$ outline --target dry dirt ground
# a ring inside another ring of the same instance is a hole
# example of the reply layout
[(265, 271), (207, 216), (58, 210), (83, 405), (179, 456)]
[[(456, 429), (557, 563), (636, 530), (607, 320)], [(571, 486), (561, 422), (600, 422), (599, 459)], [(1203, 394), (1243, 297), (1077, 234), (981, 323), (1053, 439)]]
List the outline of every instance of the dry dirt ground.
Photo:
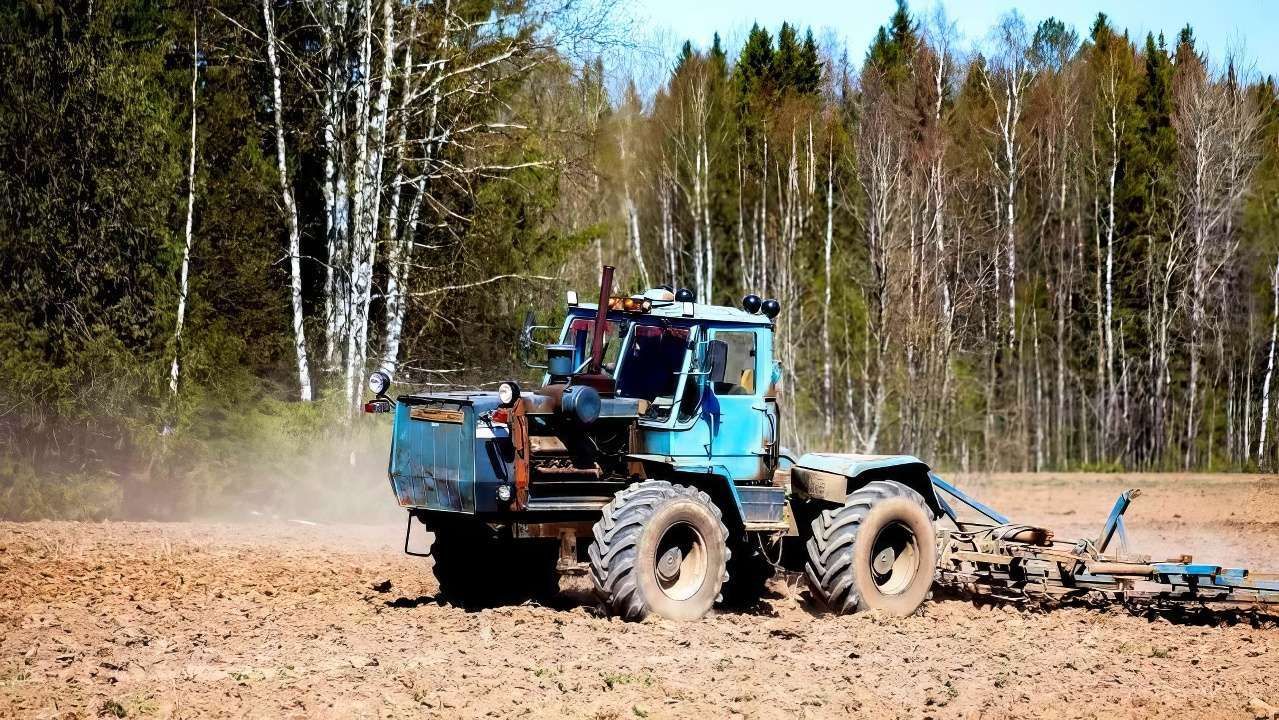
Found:
[[(965, 600), (933, 601), (911, 619), (810, 614), (799, 589), (782, 580), (754, 613), (721, 613), (700, 622), (628, 624), (597, 616), (588, 594), (572, 586), (555, 608), (529, 605), (468, 612), (437, 603), (429, 561), (403, 556), (401, 527), (313, 526), (277, 521), (235, 524), (0, 524), (0, 717), (525, 717), (534, 718), (1103, 717), (1254, 717), (1253, 698), (1279, 706), (1279, 629), (1273, 619), (1202, 625), (1133, 616), (1121, 610), (1022, 611), (1009, 606), (979, 607)], [(1279, 566), (1279, 479), (1253, 476), (1008, 475), (963, 477), (960, 483), (1015, 517), (1056, 527), (1059, 535), (1094, 534), (1118, 491), (1138, 485), (1147, 491), (1130, 512), (1133, 548), (1159, 555), (1190, 551), (1205, 560)]]

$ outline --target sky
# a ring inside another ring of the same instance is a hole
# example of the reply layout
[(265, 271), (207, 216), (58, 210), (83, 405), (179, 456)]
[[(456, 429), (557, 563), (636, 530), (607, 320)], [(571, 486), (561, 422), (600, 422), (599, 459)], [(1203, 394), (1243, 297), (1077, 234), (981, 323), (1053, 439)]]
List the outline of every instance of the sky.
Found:
[[(942, 5), (969, 48), (984, 42), (1001, 15), (1015, 7), (1031, 29), (1042, 19), (1052, 16), (1074, 26), (1085, 37), (1098, 11), (1106, 12), (1116, 27), (1128, 29), (1133, 38), (1143, 42), (1146, 32), (1164, 32), (1172, 44), (1179, 29), (1189, 22), (1193, 27), (1201, 50), (1206, 49), (1216, 62), (1231, 48), (1239, 49), (1260, 75), (1279, 75), (1279, 0), (1084, 0), (948, 0)], [(686, 39), (704, 48), (718, 30), (731, 51), (739, 47), (752, 23), (757, 21), (774, 33), (783, 21), (811, 28), (818, 39), (846, 44), (852, 58), (861, 61), (876, 29), (885, 23), (895, 9), (895, 0), (849, 0), (825, 2), (818, 0), (632, 0), (627, 4), (641, 31), (653, 35), (653, 41), (673, 53)], [(935, 0), (914, 0), (909, 7), (918, 18), (931, 14)]]

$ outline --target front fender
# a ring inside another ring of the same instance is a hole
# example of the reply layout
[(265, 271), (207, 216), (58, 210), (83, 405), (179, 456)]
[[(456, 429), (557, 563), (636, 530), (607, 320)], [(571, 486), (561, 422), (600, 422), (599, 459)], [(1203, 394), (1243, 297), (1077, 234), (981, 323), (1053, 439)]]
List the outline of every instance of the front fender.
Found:
[(923, 497), (936, 517), (944, 513), (931, 480), (929, 466), (917, 458), (907, 455), (885, 455), (806, 453), (797, 460), (791, 472), (792, 490), (799, 497), (837, 504), (842, 504), (850, 493), (875, 480), (892, 480), (911, 488)]

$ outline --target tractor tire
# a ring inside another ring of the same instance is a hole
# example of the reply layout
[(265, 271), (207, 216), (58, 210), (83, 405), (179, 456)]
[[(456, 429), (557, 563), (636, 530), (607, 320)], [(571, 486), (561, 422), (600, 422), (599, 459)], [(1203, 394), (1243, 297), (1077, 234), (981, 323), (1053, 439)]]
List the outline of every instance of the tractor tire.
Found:
[(703, 617), (717, 600), (726, 577), (730, 553), (727, 544), (728, 532), (719, 510), (707, 494), (696, 489), (660, 481), (644, 481), (622, 490), (604, 507), (602, 517), (593, 527), (593, 540), (588, 550), (591, 574), (596, 592), (610, 613), (629, 621), (639, 621), (651, 614), (674, 620), (691, 620)]
[(555, 554), (543, 543), (532, 541), (516, 541), (496, 534), (481, 523), (458, 523), (435, 528), (431, 554), (434, 562), (433, 571), (439, 585), (442, 599), (452, 605), (467, 608), (479, 608), (520, 603), (531, 598), (546, 602), (558, 592), (558, 576), (555, 570)]
[(915, 491), (895, 481), (873, 481), (848, 496), (842, 506), (822, 511), (812, 522), (812, 535), (806, 542), (807, 556), (805, 574), (813, 597), (818, 605), (839, 614), (876, 610), (903, 617), (913, 614), (928, 596), (934, 581), (937, 553), (932, 515), (923, 498)]

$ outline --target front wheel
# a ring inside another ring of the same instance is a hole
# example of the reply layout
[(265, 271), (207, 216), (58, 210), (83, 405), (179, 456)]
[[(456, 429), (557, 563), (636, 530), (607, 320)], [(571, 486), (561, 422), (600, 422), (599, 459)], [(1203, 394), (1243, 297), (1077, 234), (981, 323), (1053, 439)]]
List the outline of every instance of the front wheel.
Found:
[(841, 507), (822, 511), (812, 522), (812, 535), (807, 542), (806, 578), (814, 599), (825, 608), (841, 614), (869, 610), (879, 610), (902, 617), (913, 614), (927, 597), (933, 582), (937, 557), (936, 542), (931, 513), (920, 494), (904, 485), (891, 481), (874, 481), (849, 495)]
[(618, 493), (603, 510), (603, 516), (593, 527), (593, 540), (589, 548), (590, 568), (596, 591), (611, 612), (627, 620), (642, 620), (651, 613), (674, 620), (690, 620), (705, 616), (716, 600), (727, 577), (728, 548), (726, 544), (728, 532), (718, 509), (707, 494), (696, 489), (660, 481), (647, 481), (635, 484)]

